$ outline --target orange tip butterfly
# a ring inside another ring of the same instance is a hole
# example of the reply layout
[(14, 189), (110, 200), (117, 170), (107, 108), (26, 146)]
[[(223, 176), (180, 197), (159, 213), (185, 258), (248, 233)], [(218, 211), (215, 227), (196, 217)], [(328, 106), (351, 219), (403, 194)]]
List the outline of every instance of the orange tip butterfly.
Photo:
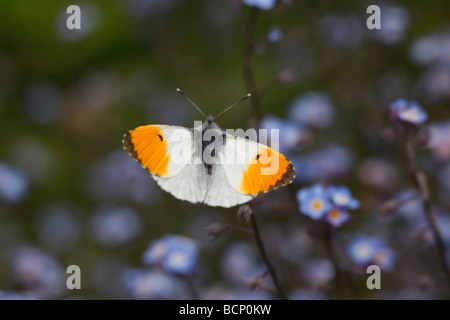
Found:
[[(200, 112), (206, 119), (202, 124), (190, 128), (168, 125), (151, 125), (141, 126), (127, 132), (122, 140), (124, 149), (149, 172), (159, 185), (163, 189), (179, 199), (195, 203), (203, 203), (211, 206), (230, 207), (248, 202), (258, 195), (288, 184), (292, 182), (295, 176), (295, 171), (293, 165), (285, 156), (273, 149), (263, 144), (227, 133), (221, 130), (214, 121), (222, 114), (250, 96), (249, 94), (223, 111), (216, 117), (206, 116), (190, 99), (185, 96)], [(178, 88), (178, 92), (184, 95)]]

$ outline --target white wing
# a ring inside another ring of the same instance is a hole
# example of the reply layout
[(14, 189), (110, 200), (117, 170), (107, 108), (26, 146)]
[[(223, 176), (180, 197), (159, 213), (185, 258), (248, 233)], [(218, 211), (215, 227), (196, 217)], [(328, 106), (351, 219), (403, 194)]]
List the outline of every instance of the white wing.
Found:
[(227, 178), (226, 171), (226, 165), (220, 163), (216, 163), (213, 167), (212, 175), (209, 178), (206, 195), (203, 202), (208, 205), (213, 206), (230, 207), (245, 203), (251, 200), (254, 197), (251, 195), (244, 194), (238, 191), (232, 186)]
[(247, 140), (241, 139), (243, 143), (238, 147), (234, 147), (235, 141), (237, 137), (232, 135), (226, 134), (224, 147), (218, 150), (211, 177), (209, 182), (206, 196), (204, 202), (211, 206), (230, 207), (245, 203), (254, 198), (254, 196), (240, 192), (236, 186), (242, 181), (243, 175), (249, 163), (243, 156), (246, 152), (240, 152), (248, 148), (254, 148), (254, 145), (246, 143)]
[(253, 197), (260, 193), (269, 191), (278, 187), (283, 186), (293, 181), (295, 174), (294, 168), (290, 161), (283, 155), (275, 150), (267, 146), (254, 141), (227, 134), (225, 146), (220, 154), (220, 162), (217, 166), (222, 166), (227, 180), (230, 186), (236, 191), (247, 196)]
[(162, 189), (170, 193), (177, 198), (195, 203), (204, 201), (207, 187), (207, 176), (203, 165), (198, 157), (198, 153), (195, 149), (192, 130), (184, 127), (164, 125), (150, 125), (148, 126), (142, 126), (130, 131), (125, 135), (123, 143), (126, 150), (151, 173), (153, 177)]

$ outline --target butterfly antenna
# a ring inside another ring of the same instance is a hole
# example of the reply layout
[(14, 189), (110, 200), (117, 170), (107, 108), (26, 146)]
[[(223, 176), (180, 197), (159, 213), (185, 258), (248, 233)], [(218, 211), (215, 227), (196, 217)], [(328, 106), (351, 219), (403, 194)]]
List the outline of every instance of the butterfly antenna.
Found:
[(177, 88), (176, 91), (178, 92), (186, 98), (198, 111), (202, 114), (205, 119), (206, 117), (205, 115), (198, 106), (188, 97), (180, 90), (182, 89)]
[(241, 99), (230, 106), (226, 108), (226, 109), (221, 112), (215, 117), (216, 119), (227, 111), (229, 110), (243, 101), (249, 98), (251, 95), (249, 92), (247, 95), (242, 98)]

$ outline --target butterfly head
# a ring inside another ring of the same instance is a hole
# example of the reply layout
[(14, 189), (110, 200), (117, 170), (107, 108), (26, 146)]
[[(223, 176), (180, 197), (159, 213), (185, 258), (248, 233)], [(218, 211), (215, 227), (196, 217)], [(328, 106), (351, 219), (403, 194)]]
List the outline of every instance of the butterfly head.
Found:
[(215, 121), (215, 118), (217, 117), (210, 115), (208, 115), (205, 120), (206, 121), (208, 125), (212, 125)]
[(215, 129), (219, 128), (217, 124), (215, 122), (216, 117), (211, 115), (207, 115), (209, 116), (205, 117), (205, 121), (203, 122), (202, 129), (203, 131), (209, 129)]

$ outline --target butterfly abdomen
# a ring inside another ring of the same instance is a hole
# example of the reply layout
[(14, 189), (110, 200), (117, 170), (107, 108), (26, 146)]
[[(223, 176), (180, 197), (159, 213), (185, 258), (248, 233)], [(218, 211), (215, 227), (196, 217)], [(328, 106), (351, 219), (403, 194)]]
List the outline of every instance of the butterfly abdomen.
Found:
[(226, 142), (226, 134), (224, 134), (218, 126), (213, 123), (205, 122), (200, 133), (199, 130), (193, 135), (198, 137), (201, 141), (196, 141), (201, 148), (199, 146), (198, 150), (201, 150), (201, 158), (207, 174), (212, 175), (213, 171), (213, 167), (217, 160), (217, 156), (223, 148)]

